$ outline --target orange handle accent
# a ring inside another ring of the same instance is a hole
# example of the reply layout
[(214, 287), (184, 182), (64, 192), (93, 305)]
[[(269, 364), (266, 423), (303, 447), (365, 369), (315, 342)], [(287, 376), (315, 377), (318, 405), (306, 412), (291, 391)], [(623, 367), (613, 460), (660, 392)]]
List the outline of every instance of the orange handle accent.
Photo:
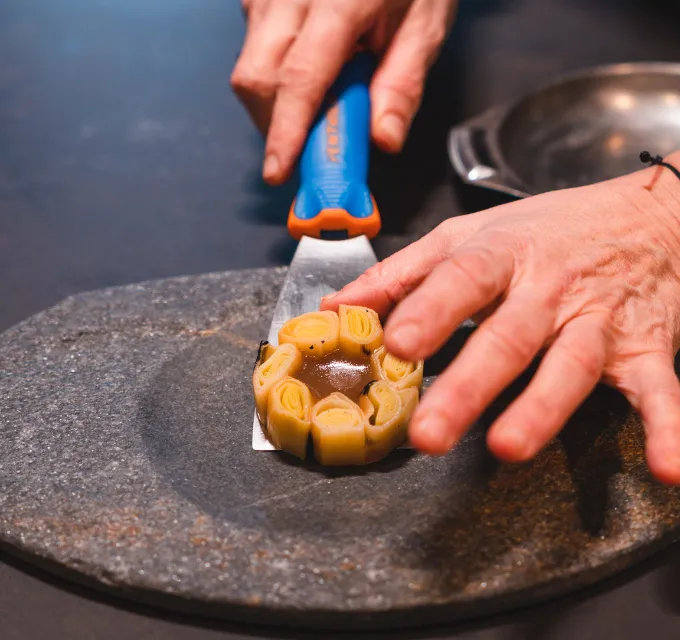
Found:
[(342, 234), (346, 233), (347, 238), (353, 238), (364, 234), (370, 239), (374, 238), (379, 232), (381, 228), (381, 220), (375, 200), (371, 197), (373, 204), (373, 212), (367, 217), (359, 218), (342, 209), (337, 208), (323, 209), (314, 217), (310, 219), (302, 219), (294, 214), (295, 201), (291, 206), (288, 218), (288, 229), (291, 236), (296, 240), (300, 240), (303, 235), (322, 239), (326, 233)]

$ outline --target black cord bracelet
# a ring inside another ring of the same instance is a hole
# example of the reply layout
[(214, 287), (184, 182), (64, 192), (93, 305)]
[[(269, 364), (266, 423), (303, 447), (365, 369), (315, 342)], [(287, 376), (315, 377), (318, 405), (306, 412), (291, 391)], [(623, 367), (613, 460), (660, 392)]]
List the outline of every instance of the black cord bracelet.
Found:
[(665, 162), (662, 156), (658, 155), (654, 156), (648, 151), (642, 151), (639, 156), (642, 163), (649, 164), (652, 166), (659, 166), (664, 167), (672, 171), (677, 178), (680, 179), (680, 171), (674, 166), (669, 163)]

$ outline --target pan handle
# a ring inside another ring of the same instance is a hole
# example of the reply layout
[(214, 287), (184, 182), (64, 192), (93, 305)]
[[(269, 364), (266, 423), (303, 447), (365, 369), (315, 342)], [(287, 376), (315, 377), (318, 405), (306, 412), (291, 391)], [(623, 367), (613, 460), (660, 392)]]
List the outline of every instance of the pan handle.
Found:
[(530, 196), (507, 171), (496, 166), (491, 166), (491, 161), (483, 161), (479, 157), (490, 157), (489, 138), (493, 129), (497, 126), (502, 116), (502, 109), (495, 108), (450, 130), (448, 142), (448, 148), (450, 160), (457, 173), (466, 183), (484, 187), (519, 198), (524, 198)]

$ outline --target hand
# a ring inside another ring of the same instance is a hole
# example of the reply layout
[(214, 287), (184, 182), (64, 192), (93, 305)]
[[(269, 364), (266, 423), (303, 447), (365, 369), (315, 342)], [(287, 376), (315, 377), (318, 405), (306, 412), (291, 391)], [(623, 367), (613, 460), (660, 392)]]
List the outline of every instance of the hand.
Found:
[(532, 458), (551, 440), (600, 380), (621, 390), (640, 413), (646, 427), (648, 464), (662, 482), (680, 484), (680, 386), (672, 364), (680, 343), (680, 182), (665, 168), (651, 191), (646, 189), (656, 168), (589, 187), (550, 193), (445, 222), (427, 236), (379, 264), (321, 305), (332, 310), (342, 303), (371, 306), (382, 315), (392, 312), (385, 328), (386, 348), (400, 358), (414, 360), (432, 356), (467, 317), (482, 322), (451, 364), (429, 389), (412, 419), (409, 434), (415, 447), (433, 455), (447, 452), (499, 394), (547, 347), (544, 358), (528, 387), (495, 422), (488, 433), (488, 447), (503, 461), (522, 461)]
[(269, 183), (278, 184), (287, 178), (302, 148), (310, 127), (326, 94), (361, 38), (377, 53), (383, 54), (371, 86), (373, 138), (385, 151), (400, 151), (419, 105), (427, 73), (439, 50), (453, 21), (458, 0), (242, 0), (248, 20), (248, 30), (242, 51), (231, 78), (232, 86), (260, 130), (267, 135), (263, 176)]

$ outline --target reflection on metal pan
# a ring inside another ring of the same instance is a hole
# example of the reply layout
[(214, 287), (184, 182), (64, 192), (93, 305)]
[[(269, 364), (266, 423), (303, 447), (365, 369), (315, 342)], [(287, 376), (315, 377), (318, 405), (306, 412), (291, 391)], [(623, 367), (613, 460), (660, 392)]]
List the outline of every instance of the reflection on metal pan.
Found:
[(506, 107), (497, 107), (452, 129), (449, 135), (449, 155), (454, 168), (464, 181), (518, 197), (524, 197), (548, 191), (585, 185), (616, 177), (641, 168), (638, 155), (644, 148), (664, 156), (680, 148), (680, 63), (640, 63), (600, 67), (563, 76), (554, 82)]

